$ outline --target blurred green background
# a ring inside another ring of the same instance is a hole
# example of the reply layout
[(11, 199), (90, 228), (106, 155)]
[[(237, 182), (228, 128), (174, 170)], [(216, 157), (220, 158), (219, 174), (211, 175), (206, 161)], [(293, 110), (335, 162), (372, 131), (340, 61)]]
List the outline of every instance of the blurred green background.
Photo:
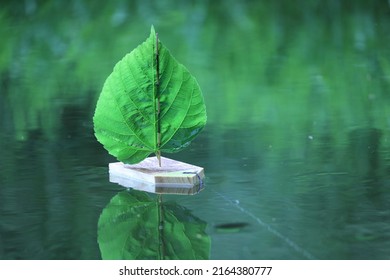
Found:
[[(188, 197), (168, 196), (187, 208), (207, 223), (212, 242), (211, 259), (390, 259), (390, 151), (389, 147), (390, 53), (390, 5), (388, 1), (302, 1), (173, 1), (86, 1), (41, 1), (27, 0), (22, 1), (0, 1), (0, 259), (99, 259), (100, 255), (96, 240), (97, 220), (103, 208), (121, 188), (108, 182), (107, 163), (114, 161), (94, 138), (92, 120), (95, 105), (104, 81), (117, 61), (146, 39), (153, 23), (161, 40), (179, 62), (183, 63), (197, 79), (203, 91), (208, 113), (208, 125), (186, 152), (166, 156), (206, 167), (207, 187), (200, 195)], [(220, 231), (228, 223), (238, 226), (233, 231)]]

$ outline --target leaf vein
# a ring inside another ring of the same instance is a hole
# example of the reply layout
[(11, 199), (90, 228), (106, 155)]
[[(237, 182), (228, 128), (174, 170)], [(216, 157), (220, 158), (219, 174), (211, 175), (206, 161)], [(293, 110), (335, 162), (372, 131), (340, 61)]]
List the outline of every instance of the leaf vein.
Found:
[[(141, 140), (139, 136), (131, 127), (128, 122), (129, 121), (125, 119), (125, 114), (122, 110), (119, 104), (118, 105), (118, 101), (115, 97), (114, 99), (116, 104), (119, 110), (124, 121), (127, 126), (134, 134), (137, 139), (147, 147), (149, 147), (150, 148), (148, 144), (147, 144), (142, 140)], [(109, 83), (110, 91), (111, 92), (112, 92), (112, 88), (111, 83)]]

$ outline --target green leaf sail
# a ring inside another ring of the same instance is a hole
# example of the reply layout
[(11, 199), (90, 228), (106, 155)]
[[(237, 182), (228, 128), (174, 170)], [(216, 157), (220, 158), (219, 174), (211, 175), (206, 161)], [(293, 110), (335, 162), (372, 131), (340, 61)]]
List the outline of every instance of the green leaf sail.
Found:
[(140, 162), (152, 153), (169, 152), (176, 152), (188, 146), (206, 124), (206, 109), (200, 88), (196, 80), (183, 65), (178, 63), (171, 55), (167, 48), (159, 41), (152, 26), (150, 37), (115, 65), (114, 69), (105, 82), (95, 110), (94, 121), (95, 136), (113, 156), (122, 162), (132, 164)]

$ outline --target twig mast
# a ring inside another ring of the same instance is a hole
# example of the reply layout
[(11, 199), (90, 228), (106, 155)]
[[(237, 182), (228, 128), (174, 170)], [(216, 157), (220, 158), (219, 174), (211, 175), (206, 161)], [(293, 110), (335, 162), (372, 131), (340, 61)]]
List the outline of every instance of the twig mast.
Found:
[(159, 165), (161, 168), (161, 152), (160, 148), (161, 144), (161, 134), (160, 115), (160, 111), (161, 113), (160, 106), (160, 97), (159, 88), (160, 84), (159, 77), (160, 76), (159, 69), (159, 50), (158, 33), (156, 33), (156, 38), (155, 55), (156, 75), (156, 85), (155, 83), (156, 90), (156, 94), (157, 98), (156, 102), (157, 108), (156, 116), (157, 128), (157, 135), (156, 133), (157, 140), (156, 138), (157, 148), (156, 155), (158, 159)]

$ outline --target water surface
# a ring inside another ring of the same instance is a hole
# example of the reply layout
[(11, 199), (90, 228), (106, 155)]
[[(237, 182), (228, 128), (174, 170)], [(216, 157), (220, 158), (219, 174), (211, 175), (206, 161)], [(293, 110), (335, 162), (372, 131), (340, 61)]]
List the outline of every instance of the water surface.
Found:
[(102, 211), (122, 187), (108, 182), (108, 163), (115, 161), (93, 137), (92, 115), (103, 83), (117, 61), (148, 37), (151, 23), (158, 30), (160, 39), (198, 80), (204, 93), (208, 114), (208, 126), (186, 151), (166, 156), (204, 167), (206, 171), (206, 189), (196, 196), (166, 196), (166, 200), (175, 201), (207, 224), (207, 232), (211, 239), (210, 259), (390, 259), (390, 148), (389, 144), (390, 36), (390, 7), (386, 1), (340, 3), (336, 1), (285, 4), (239, 1), (118, 1), (114, 4), (83, 1), (51, 1), (47, 3), (10, 1), (0, 7), (0, 74), (0, 259), (101, 259), (97, 238), (97, 222)]

